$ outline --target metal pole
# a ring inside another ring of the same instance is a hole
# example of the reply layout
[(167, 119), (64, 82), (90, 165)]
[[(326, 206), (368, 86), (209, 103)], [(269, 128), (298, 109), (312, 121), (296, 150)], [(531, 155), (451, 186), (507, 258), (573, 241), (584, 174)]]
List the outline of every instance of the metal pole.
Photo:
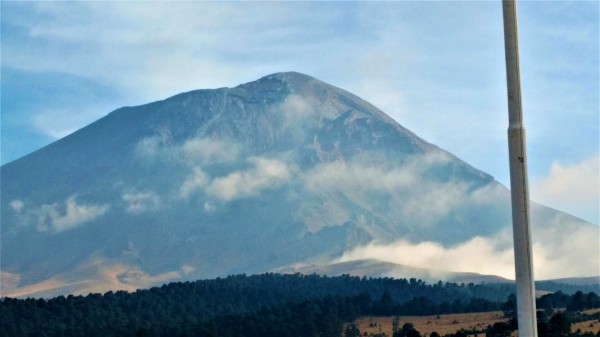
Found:
[(507, 80), (509, 116), (508, 136), (513, 227), (517, 297), (518, 330), (520, 337), (537, 337), (536, 312), (530, 228), (529, 200), (527, 170), (525, 138), (525, 132), (522, 114), (518, 41), (516, 0), (502, 0), (503, 10), (505, 49)]

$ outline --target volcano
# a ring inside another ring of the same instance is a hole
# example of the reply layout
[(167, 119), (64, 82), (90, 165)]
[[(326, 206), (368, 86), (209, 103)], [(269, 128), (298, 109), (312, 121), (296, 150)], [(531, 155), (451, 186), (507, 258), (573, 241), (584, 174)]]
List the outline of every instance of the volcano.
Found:
[[(132, 290), (168, 282), (288, 269), (292, 266), (333, 264), (346, 261), (364, 247), (429, 242), (446, 249), (479, 239), (494, 243), (499, 250), (511, 249), (510, 192), (487, 174), (412, 133), (377, 108), (353, 94), (298, 72), (276, 73), (237, 87), (190, 91), (147, 105), (119, 108), (99, 120), (35, 152), (1, 167), (1, 254), (2, 296), (44, 296), (73, 293), (78, 294), (119, 289)], [(535, 203), (532, 207), (534, 243), (549, 261), (589, 266), (589, 275), (598, 275), (598, 226)]]

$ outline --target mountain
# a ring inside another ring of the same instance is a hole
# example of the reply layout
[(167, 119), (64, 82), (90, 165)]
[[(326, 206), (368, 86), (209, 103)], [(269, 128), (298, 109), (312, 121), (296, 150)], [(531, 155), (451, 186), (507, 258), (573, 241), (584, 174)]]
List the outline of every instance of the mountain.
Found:
[[(425, 251), (452, 251), (455, 256), (445, 270), (464, 270), (458, 260), (487, 254), (504, 262), (512, 258), (509, 192), (492, 177), (443, 150), (423, 140), (359, 97), (306, 75), (292, 72), (273, 74), (237, 87), (192, 91), (146, 105), (120, 108), (82, 129), (35, 152), (1, 167), (1, 259), (2, 296), (48, 295), (146, 287), (170, 281), (215, 277), (238, 273), (257, 273), (300, 264), (315, 265), (365, 259), (377, 248), (394, 247), (396, 256), (376, 257), (380, 260), (404, 258), (409, 266), (418, 267)], [(543, 268), (558, 268), (567, 276), (598, 275), (598, 226), (540, 205), (532, 205), (535, 249), (540, 254)]]

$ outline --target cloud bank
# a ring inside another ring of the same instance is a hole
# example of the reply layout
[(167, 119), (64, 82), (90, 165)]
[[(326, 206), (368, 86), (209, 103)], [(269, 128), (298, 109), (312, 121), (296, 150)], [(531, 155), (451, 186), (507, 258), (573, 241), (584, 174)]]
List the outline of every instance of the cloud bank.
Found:
[[(461, 206), (466, 205), (500, 207), (509, 205), (509, 192), (503, 186), (493, 183), (476, 188), (453, 180), (426, 179), (422, 176), (437, 166), (445, 164), (448, 159), (443, 154), (416, 158), (404, 165), (388, 169), (357, 161), (351, 162), (338, 161), (319, 165), (303, 176), (308, 190), (325, 196), (327, 204), (316, 208), (315, 216), (307, 216), (309, 230), (314, 232), (331, 223), (343, 224), (349, 221), (360, 221), (354, 214), (341, 206), (348, 200), (361, 209), (383, 216), (391, 213), (391, 218), (428, 235), (427, 226), (450, 216), (461, 216)], [(498, 228), (488, 230), (489, 235), (476, 237), (451, 245), (445, 245), (431, 241), (414, 241), (404, 239), (391, 243), (383, 243), (379, 239), (346, 252), (336, 262), (342, 262), (365, 259), (375, 259), (410, 266), (457, 272), (470, 272), (497, 275), (514, 280), (514, 265), (512, 239), (512, 231), (504, 229), (511, 224), (498, 223)], [(583, 223), (565, 214), (558, 214), (534, 204), (532, 222), (535, 275), (537, 279), (559, 278), (569, 276), (591, 276), (600, 274), (600, 227)], [(564, 179), (548, 186), (564, 187), (559, 193), (578, 192), (576, 182), (589, 182), (591, 186), (581, 186), (581, 200), (586, 200), (597, 193), (597, 157), (571, 168), (556, 167), (555, 176), (570, 177), (574, 180)], [(393, 207), (388, 209), (380, 207), (389, 202)], [(376, 232), (373, 236), (381, 238), (381, 233)], [(369, 232), (368, 223), (363, 228)], [(441, 230), (437, 227), (429, 227), (433, 230)]]
[[(514, 255), (512, 243), (512, 234), (508, 232), (503, 232), (493, 237), (476, 237), (460, 244), (446, 247), (438, 243), (429, 241), (419, 242), (412, 242), (405, 240), (400, 240), (390, 244), (371, 243), (346, 252), (335, 262), (343, 262), (364, 259), (374, 259), (404, 265), (445, 271), (462, 272), (473, 272), (483, 274), (496, 275), (513, 280), (515, 276), (514, 265)], [(575, 230), (548, 231), (546, 235), (539, 237), (544, 231), (537, 230), (533, 234), (538, 234), (538, 238), (534, 237), (533, 252), (534, 275), (537, 280), (557, 278), (595, 276), (600, 275), (600, 253), (598, 245), (598, 228), (590, 227), (580, 227)]]
[(507, 278), (514, 278), (513, 250), (498, 247), (496, 240), (480, 237), (476, 237), (462, 244), (450, 247), (445, 247), (435, 242), (426, 241), (417, 243), (401, 240), (389, 245), (369, 244), (345, 253), (337, 262), (343, 262), (362, 259), (374, 259), (408, 266), (458, 272), (475, 272), (483, 274), (497, 275)]
[(580, 215), (586, 220), (596, 224), (600, 224), (600, 154), (596, 154), (580, 162), (569, 165), (554, 162), (551, 167), (548, 176), (534, 181), (532, 185), (532, 199), (543, 204)]

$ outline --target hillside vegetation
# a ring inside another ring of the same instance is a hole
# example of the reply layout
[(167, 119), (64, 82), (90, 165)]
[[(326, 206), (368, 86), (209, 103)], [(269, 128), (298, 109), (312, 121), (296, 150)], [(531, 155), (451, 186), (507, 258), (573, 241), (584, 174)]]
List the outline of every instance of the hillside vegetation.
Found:
[[(513, 285), (503, 284), (476, 285), (468, 284), (438, 283), (431, 285), (417, 279), (363, 278), (346, 276), (330, 277), (297, 274), (293, 275), (265, 274), (253, 276), (242, 275), (192, 282), (174, 283), (132, 293), (120, 291), (84, 296), (61, 296), (50, 299), (19, 299), (5, 298), (0, 301), (0, 336), (177, 336), (262, 337), (341, 336), (344, 325), (362, 316), (373, 315), (424, 315), (489, 311), (496, 311), (508, 306), (504, 302), (513, 289)], [(580, 310), (600, 305), (597, 294), (579, 292), (574, 295), (546, 295), (545, 306), (564, 305)]]

